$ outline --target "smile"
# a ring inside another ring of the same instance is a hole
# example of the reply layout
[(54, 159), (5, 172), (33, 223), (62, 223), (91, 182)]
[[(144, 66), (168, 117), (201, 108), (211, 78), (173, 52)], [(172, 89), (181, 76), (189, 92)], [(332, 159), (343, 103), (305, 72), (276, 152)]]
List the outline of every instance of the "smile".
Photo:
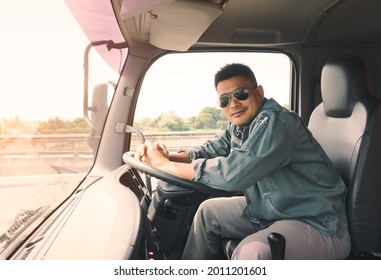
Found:
[(232, 117), (239, 117), (245, 113), (246, 111), (246, 109), (243, 109), (245, 110), (236, 111), (232, 113), (231, 114)]

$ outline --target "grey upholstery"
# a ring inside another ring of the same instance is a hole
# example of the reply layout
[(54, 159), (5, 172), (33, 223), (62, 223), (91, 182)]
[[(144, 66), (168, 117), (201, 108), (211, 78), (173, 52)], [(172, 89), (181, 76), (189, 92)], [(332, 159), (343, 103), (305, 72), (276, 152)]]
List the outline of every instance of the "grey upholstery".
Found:
[(358, 258), (376, 256), (381, 256), (381, 117), (381, 102), (372, 94), (365, 67), (361, 59), (353, 56), (332, 58), (324, 65), (321, 78), (322, 103), (315, 109), (310, 118), (309, 127), (313, 135), (322, 146), (343, 178), (348, 188), (347, 209), (352, 246), (351, 258)]

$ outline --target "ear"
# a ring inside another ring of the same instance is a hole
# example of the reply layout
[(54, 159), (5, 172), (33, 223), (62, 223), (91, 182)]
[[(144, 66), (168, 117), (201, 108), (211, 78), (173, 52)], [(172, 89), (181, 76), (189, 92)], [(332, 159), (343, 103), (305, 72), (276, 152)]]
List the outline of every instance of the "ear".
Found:
[(262, 86), (260, 85), (258, 85), (256, 89), (257, 92), (261, 99), (265, 98), (264, 97), (264, 90)]

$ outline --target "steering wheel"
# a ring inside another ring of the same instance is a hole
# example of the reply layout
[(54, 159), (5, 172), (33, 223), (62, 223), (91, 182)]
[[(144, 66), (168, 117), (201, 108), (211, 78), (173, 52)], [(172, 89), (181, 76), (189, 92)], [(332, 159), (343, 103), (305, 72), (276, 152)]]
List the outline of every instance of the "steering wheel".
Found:
[[(133, 152), (127, 152), (123, 154), (123, 161), (131, 167), (148, 175), (175, 185), (183, 187), (194, 191), (213, 196), (231, 196), (232, 193), (225, 191), (211, 188), (204, 184), (177, 176), (161, 170), (139, 161), (140, 160), (135, 159)], [(130, 126), (130, 132), (134, 132), (139, 134), (141, 141), (144, 140), (143, 134), (135, 128), (132, 130)]]

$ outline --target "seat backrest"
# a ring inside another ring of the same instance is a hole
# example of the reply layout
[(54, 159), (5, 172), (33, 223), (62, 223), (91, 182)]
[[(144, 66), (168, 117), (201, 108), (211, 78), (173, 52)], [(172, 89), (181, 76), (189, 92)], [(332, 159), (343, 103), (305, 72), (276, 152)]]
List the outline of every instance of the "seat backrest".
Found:
[(323, 66), (321, 81), (322, 103), (318, 105), (312, 114), (308, 126), (314, 136), (321, 145), (341, 175), (348, 188), (347, 207), (349, 230), (352, 242), (352, 252), (351, 257), (356, 258), (367, 256), (381, 256), (381, 101), (372, 94), (364, 63), (360, 58), (352, 56), (345, 56), (331, 59)]

